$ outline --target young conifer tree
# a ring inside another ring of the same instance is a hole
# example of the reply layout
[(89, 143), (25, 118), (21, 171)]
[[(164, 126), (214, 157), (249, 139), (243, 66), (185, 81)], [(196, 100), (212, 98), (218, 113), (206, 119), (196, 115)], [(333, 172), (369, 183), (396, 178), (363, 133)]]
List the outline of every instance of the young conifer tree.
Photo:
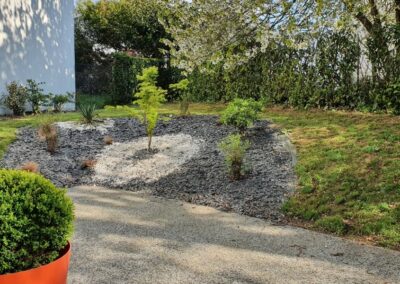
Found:
[(158, 68), (153, 66), (148, 68), (143, 69), (142, 74), (137, 76), (139, 82), (139, 91), (134, 96), (138, 99), (134, 102), (139, 105), (140, 113), (140, 119), (145, 126), (148, 139), (148, 149), (150, 152), (151, 147), (153, 132), (158, 120), (159, 112), (159, 108), (164, 101), (165, 103), (165, 96), (167, 91), (157, 86)]

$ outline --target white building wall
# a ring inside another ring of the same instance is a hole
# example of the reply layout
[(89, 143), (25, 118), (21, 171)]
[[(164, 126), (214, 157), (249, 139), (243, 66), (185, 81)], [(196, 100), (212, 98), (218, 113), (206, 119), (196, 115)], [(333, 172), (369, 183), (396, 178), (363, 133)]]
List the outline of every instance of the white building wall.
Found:
[[(74, 47), (74, 0), (0, 0), (0, 96), (4, 95), (5, 89), (5, 84), (14, 80), (24, 84), (27, 79), (33, 79), (39, 82), (45, 82), (44, 88), (46, 92), (61, 94), (68, 92), (75, 93), (75, 70)], [(0, 114), (4, 114), (7, 110), (0, 105)], [(74, 109), (74, 104), (69, 104), (66, 109)]]

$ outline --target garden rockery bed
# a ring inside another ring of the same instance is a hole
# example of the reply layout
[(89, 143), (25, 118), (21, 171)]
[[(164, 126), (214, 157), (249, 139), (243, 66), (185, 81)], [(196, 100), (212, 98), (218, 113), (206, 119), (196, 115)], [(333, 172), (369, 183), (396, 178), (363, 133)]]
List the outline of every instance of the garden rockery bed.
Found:
[[(9, 148), (2, 161), (4, 168), (17, 168), (29, 161), (37, 163), (42, 174), (58, 186), (67, 187), (82, 184), (91, 184), (134, 191), (150, 189), (153, 194), (169, 198), (174, 198), (198, 204), (211, 206), (221, 209), (280, 222), (282, 215), (280, 209), (283, 203), (292, 192), (295, 184), (294, 163), (294, 156), (287, 138), (274, 129), (270, 128), (268, 121), (259, 121), (246, 133), (246, 137), (251, 143), (246, 162), (250, 171), (244, 179), (237, 181), (230, 181), (222, 153), (218, 149), (218, 143), (235, 130), (218, 123), (218, 118), (213, 116), (193, 116), (185, 118), (174, 118), (161, 120), (156, 127), (153, 139), (153, 151), (146, 152), (147, 140), (143, 126), (138, 121), (131, 119), (106, 120), (93, 127), (84, 127), (70, 123), (58, 123), (59, 143), (56, 153), (52, 155), (46, 151), (46, 144), (37, 138), (37, 129), (25, 128), (20, 129), (16, 140)], [(96, 160), (94, 168), (81, 167), (85, 160)], [(115, 142), (111, 145), (106, 145), (104, 138), (107, 134)]]

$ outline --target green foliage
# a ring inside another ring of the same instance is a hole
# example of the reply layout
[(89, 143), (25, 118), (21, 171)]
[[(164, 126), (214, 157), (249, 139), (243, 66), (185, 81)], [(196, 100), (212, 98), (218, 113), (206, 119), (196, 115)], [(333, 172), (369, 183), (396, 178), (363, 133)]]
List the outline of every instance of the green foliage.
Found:
[(236, 134), (232, 134), (227, 137), (219, 143), (219, 147), (225, 156), (225, 160), (228, 167), (230, 176), (234, 180), (238, 180), (242, 178), (245, 173), (244, 160), (246, 152), (250, 145), (249, 141), (244, 141), (241, 136), (242, 135)]
[(316, 223), (316, 225), (324, 230), (328, 232), (334, 233), (339, 235), (343, 235), (345, 232), (346, 228), (345, 224), (340, 216), (329, 216), (319, 219)]
[(157, 86), (156, 86), (158, 74), (158, 68), (153, 66), (143, 69), (142, 75), (138, 75), (137, 78), (139, 82), (139, 91), (134, 95), (137, 99), (135, 102), (139, 107), (141, 114), (141, 119), (144, 124), (146, 128), (146, 132), (148, 137), (148, 150), (151, 150), (151, 144), (152, 140), (153, 132), (158, 120), (158, 110), (162, 103), (165, 102), (165, 96), (167, 91)]
[(399, 115), (400, 113), (400, 79), (396, 81), (388, 85), (388, 86), (384, 92), (384, 96), (383, 96), (385, 100), (384, 104), (389, 111), (395, 114)]
[(97, 106), (96, 103), (92, 102), (84, 104), (79, 104), (78, 107), (79, 111), (81, 114), (85, 123), (90, 124), (92, 124), (94, 119), (95, 118), (97, 114), (96, 113)]
[(133, 57), (128, 55), (124, 53), (117, 53), (113, 55), (114, 61), (112, 71), (112, 86), (113, 91), (112, 95), (112, 104), (117, 105), (121, 105), (130, 104), (132, 99), (132, 93), (136, 92), (138, 87), (138, 81), (137, 77), (142, 71), (146, 67), (158, 65), (159, 61), (155, 59), (141, 58)]
[(25, 87), (19, 84), (15, 81), (12, 82), (6, 85), (7, 94), (2, 98), (1, 103), (13, 112), (14, 115), (19, 116), (24, 114), (25, 112), (25, 104), (27, 100), (27, 92)]
[(159, 13), (163, 6), (161, 1), (153, 0), (134, 0), (114, 1), (102, 0), (98, 1), (84, 0), (79, 3), (77, 9), (77, 14), (86, 37), (93, 39), (95, 43), (112, 48), (118, 51), (125, 51), (129, 50), (137, 52), (146, 57), (161, 58), (160, 48), (161, 49), (166, 47), (159, 40), (168, 37), (162, 25), (158, 22)]
[(62, 111), (64, 105), (70, 102), (71, 102), (74, 97), (75, 96), (71, 93), (61, 94), (53, 94), (51, 93), (49, 94), (51, 103), (53, 107), (54, 112), (56, 112), (57, 113)]
[(20, 171), (8, 170), (0, 170), (0, 237), (2, 245), (0, 247), (0, 274), (12, 273), (25, 270), (47, 264), (55, 259), (59, 256), (59, 252), (65, 247), (72, 235), (74, 218), (73, 213), (73, 204), (71, 199), (66, 195), (66, 191), (57, 188), (49, 181), (41, 176), (34, 174)]
[(170, 89), (171, 89), (178, 93), (180, 100), (180, 115), (184, 116), (188, 115), (188, 112), (191, 99), (191, 95), (188, 91), (188, 88), (190, 83), (188, 79), (183, 79), (177, 83), (169, 85)]
[(227, 107), (225, 111), (222, 113), (221, 120), (224, 124), (233, 126), (237, 128), (241, 132), (245, 131), (248, 127), (252, 126), (255, 121), (259, 118), (260, 113), (262, 110), (262, 103), (251, 99), (243, 100), (245, 99), (234, 99)]
[(48, 95), (44, 94), (43, 92), (44, 90), (40, 87), (46, 83), (42, 82), (36, 82), (35, 80), (29, 79), (28, 78), (26, 87), (27, 97), (28, 102), (30, 103), (32, 108), (32, 112), (35, 114), (40, 113), (40, 107), (48, 102)]

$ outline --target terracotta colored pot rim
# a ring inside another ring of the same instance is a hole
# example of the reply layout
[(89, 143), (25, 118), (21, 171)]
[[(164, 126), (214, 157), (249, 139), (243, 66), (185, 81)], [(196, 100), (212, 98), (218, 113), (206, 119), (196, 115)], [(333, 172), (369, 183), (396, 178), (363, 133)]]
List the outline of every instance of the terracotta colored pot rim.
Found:
[(33, 272), (40, 269), (46, 269), (46, 267), (53, 266), (53, 265), (63, 261), (63, 257), (64, 258), (67, 256), (69, 256), (71, 249), (71, 245), (69, 241), (68, 241), (67, 245), (61, 250), (59, 255), (58, 258), (47, 264), (39, 266), (40, 267), (33, 268), (26, 270), (4, 274), (0, 274), (0, 280), (2, 276), (6, 276), (19, 273), (29, 272)]

